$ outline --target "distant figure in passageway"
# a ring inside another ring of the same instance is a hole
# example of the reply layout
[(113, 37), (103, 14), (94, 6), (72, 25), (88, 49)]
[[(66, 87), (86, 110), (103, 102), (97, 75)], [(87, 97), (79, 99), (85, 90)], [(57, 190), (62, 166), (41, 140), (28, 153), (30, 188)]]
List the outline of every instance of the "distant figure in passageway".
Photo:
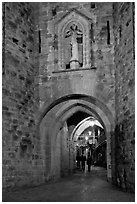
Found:
[(80, 162), (81, 158), (79, 154), (76, 156), (77, 165), (77, 169), (80, 169)]
[(81, 159), (82, 171), (85, 171), (85, 167), (86, 157), (84, 154), (82, 154)]
[(88, 154), (87, 161), (88, 168), (88, 172), (90, 172), (92, 162), (92, 158), (91, 158), (90, 154)]

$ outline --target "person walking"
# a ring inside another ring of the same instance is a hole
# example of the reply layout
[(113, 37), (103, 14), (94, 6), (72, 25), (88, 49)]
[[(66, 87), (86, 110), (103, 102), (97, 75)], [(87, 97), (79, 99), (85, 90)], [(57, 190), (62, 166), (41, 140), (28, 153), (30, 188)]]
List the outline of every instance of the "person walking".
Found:
[(81, 157), (82, 170), (84, 172), (85, 171), (85, 167), (86, 157), (83, 153)]
[(90, 155), (91, 154), (88, 154), (87, 161), (88, 168), (88, 172), (90, 172), (91, 169), (92, 159)]
[(80, 157), (79, 153), (76, 157), (77, 165), (77, 169), (80, 169)]

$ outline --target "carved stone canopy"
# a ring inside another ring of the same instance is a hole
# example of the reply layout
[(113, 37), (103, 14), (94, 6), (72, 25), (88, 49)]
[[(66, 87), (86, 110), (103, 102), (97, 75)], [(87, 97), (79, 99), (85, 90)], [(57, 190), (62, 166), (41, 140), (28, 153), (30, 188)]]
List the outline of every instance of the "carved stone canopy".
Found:
[(57, 67), (56, 65), (56, 70), (72, 69), (81, 68), (89, 68), (90, 66), (90, 41), (89, 34), (91, 25), (91, 21), (80, 13), (80, 12), (75, 11), (71, 11), (55, 25), (55, 33), (58, 37), (58, 48), (55, 52), (55, 58), (58, 62)]

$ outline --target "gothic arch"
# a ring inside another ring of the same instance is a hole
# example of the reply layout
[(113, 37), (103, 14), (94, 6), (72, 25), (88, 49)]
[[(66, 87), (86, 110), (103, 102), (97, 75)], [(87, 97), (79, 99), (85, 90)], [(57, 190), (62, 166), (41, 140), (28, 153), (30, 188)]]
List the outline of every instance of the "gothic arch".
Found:
[(48, 107), (46, 108), (44, 113), (41, 119), (40, 130), (40, 135), (43, 147), (42, 152), (45, 152), (45, 158), (46, 174), (49, 177), (55, 176), (56, 172), (58, 172), (58, 176), (60, 171), (56, 169), (54, 162), (58, 159), (60, 158), (56, 158), (57, 154), (55, 152), (56, 148), (60, 149), (58, 148), (60, 147), (56, 147), (57, 143), (59, 146), (59, 138), (58, 133), (62, 127), (63, 123), (73, 114), (79, 110), (87, 111), (88, 113), (95, 114), (98, 119), (99, 117), (99, 121), (103, 120), (102, 121), (102, 123), (106, 130), (107, 144), (107, 148), (108, 173), (108, 179), (112, 179), (112, 173), (113, 169), (109, 168), (114, 166), (114, 161), (111, 160), (111, 142), (112, 138), (112, 134), (114, 130), (114, 122), (113, 117), (111, 113), (106, 106), (96, 99), (92, 97), (78, 94), (78, 95), (65, 96), (59, 99)]
[[(65, 51), (64, 40), (64, 32), (67, 27), (72, 24), (76, 24), (79, 28), (81, 28), (83, 35), (83, 39), (82, 56), (82, 60), (83, 62), (82, 67), (85, 68), (90, 68), (90, 34), (90, 30), (92, 22), (93, 21), (75, 10), (68, 12), (68, 13), (65, 17), (58, 21), (55, 25), (55, 33), (57, 40), (58, 45), (58, 49), (55, 52), (55, 58), (58, 62), (56, 69), (56, 71), (58, 70), (65, 69), (66, 63), (67, 63), (65, 58), (64, 55)], [(68, 45), (69, 47), (69, 42)]]
[(103, 110), (111, 123), (114, 127), (114, 121), (113, 116), (111, 112), (104, 103), (103, 103), (99, 100), (95, 98), (92, 96), (91, 96), (84, 94), (68, 94), (70, 95), (65, 95), (57, 99), (52, 102), (47, 104), (48, 103), (45, 103), (40, 111), (38, 118), (38, 119), (37, 123), (38, 127), (41, 121), (50, 110), (59, 104), (60, 104), (67, 101), (73, 100), (77, 100), (77, 104), (78, 103), (80, 99), (81, 100), (87, 101), (93, 104), (97, 107), (98, 107)]

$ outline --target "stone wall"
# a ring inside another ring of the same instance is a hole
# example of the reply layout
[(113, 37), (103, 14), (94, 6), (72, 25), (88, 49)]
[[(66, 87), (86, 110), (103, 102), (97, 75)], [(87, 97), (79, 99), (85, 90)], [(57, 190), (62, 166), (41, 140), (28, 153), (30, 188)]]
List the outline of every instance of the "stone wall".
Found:
[(97, 67), (97, 71), (96, 75), (97, 75), (96, 81), (95, 92), (95, 97), (107, 105), (107, 106), (113, 114), (115, 117), (115, 93), (114, 89), (115, 83), (115, 74), (114, 53), (114, 45), (113, 26), (112, 5), (112, 3), (107, 2), (103, 3), (95, 3), (95, 9), (92, 8), (91, 12), (94, 12), (96, 17), (95, 29), (94, 30), (94, 35), (93, 52), (95, 67)]
[[(39, 90), (40, 109), (39, 112), (43, 113), (46, 108), (52, 103), (58, 99), (72, 94), (83, 94), (94, 97), (96, 101), (97, 100), (101, 101), (111, 112), (113, 116), (112, 121), (115, 116), (115, 75), (114, 52), (114, 45), (113, 22), (113, 3), (97, 3), (93, 4), (89, 2), (88, 3), (66, 2), (53, 2), (40, 2), (36, 10), (38, 17), (35, 22), (36, 30), (36, 42), (35, 46), (40, 48), (37, 58), (35, 58), (35, 65), (37, 64), (39, 67), (39, 75), (37, 79)], [(91, 66), (85, 69), (81, 68), (74, 70), (68, 69), (64, 70), (60, 67), (56, 68), (58, 64), (58, 59), (56, 59), (56, 53), (59, 48), (60, 44), (58, 42), (59, 36), (57, 36), (55, 31), (58, 23), (59, 24), (63, 23), (63, 19), (69, 15), (73, 10), (81, 16), (86, 16), (85, 18), (89, 17), (92, 22), (92, 29), (90, 29), (90, 44), (89, 49), (91, 61)], [(109, 162), (108, 168), (113, 168), (114, 162), (107, 161)], [(108, 148), (108, 157), (110, 157), (111, 148), (109, 143)], [(106, 136), (110, 138), (114, 134), (110, 135), (110, 133)]]
[(37, 109), (38, 104), (37, 101), (37, 93), (35, 90), (35, 76), (38, 70), (34, 69), (34, 23), (33, 8), (30, 3), (25, 3), (21, 2), (19, 3), (3, 3), (3, 28), (6, 30), (3, 30), (3, 45), (5, 45), (3, 48), (3, 81), (2, 79), (3, 87), (3, 99), (2, 103), (3, 113), (3, 121), (2, 125), (3, 135), (3, 188), (7, 188), (12, 189), (16, 186), (30, 185), (39, 183), (42, 179), (42, 173), (41, 169), (42, 165), (41, 157), (39, 149), (40, 144), (36, 137), (35, 118), (35, 112)]
[(114, 25), (115, 47), (115, 58), (116, 70), (115, 74), (116, 80), (115, 86), (116, 114), (116, 134), (115, 132), (116, 140), (116, 150), (117, 148), (116, 157), (116, 180), (117, 184), (123, 188), (128, 189), (134, 191), (135, 177), (134, 178), (135, 170), (135, 66), (134, 62), (135, 58), (134, 49), (134, 3), (114, 3)]
[[(39, 75), (38, 79), (39, 87), (39, 93), (41, 108), (49, 104), (55, 100), (65, 95), (74, 94), (84, 94), (91, 95), (98, 99), (108, 106), (108, 107), (115, 115), (115, 88), (114, 90), (115, 81), (114, 70), (115, 72), (114, 59), (114, 47), (113, 26), (112, 7), (112, 3), (95, 3), (95, 7), (89, 3), (85, 3), (59, 2), (50, 3), (41, 2), (39, 5), (39, 20), (37, 19), (36, 27), (38, 28), (40, 34), (41, 48), (39, 55), (37, 59), (37, 64), (39, 64)], [(55, 28), (57, 20), (63, 19), (63, 17), (69, 13), (72, 9), (82, 13), (82, 15), (86, 15), (91, 17), (93, 24), (92, 32), (90, 32), (90, 40), (91, 46), (90, 50), (91, 64), (93, 69), (83, 69), (75, 71), (67, 70), (59, 71), (61, 72), (56, 71), (57, 61), (55, 57), (56, 50), (58, 49), (58, 36), (55, 35)], [(39, 42), (37, 32), (37, 38), (36, 42)], [(38, 48), (39, 43), (37, 43)]]
[(70, 167), (69, 160), (70, 155), (69, 154), (69, 150), (70, 146), (69, 148), (70, 145), (68, 139), (69, 135), (68, 134), (68, 128), (66, 122), (65, 122), (62, 129), (61, 130), (61, 158), (60, 156), (61, 164), (61, 176), (65, 176), (68, 175)]
[[(3, 140), (3, 188), (10, 188), (26, 185), (35, 185), (39, 183), (45, 182), (45, 172), (50, 168), (50, 164), (43, 161), (43, 157), (48, 157), (50, 145), (48, 148), (44, 143), (44, 149), (42, 149), (43, 145), (37, 129), (37, 117), (43, 110), (43, 109), (56, 100), (66, 95), (75, 94), (84, 94), (92, 96), (106, 106), (112, 113), (115, 117), (115, 80), (114, 49), (112, 3), (94, 3), (52, 2), (29, 3), (22, 2), (18, 3), (5, 3), (3, 15), (5, 15), (3, 27), (4, 30), (3, 35), (4, 54), (3, 55)], [(56, 20), (64, 17), (71, 9), (75, 9), (83, 15), (87, 15), (91, 17), (93, 24), (92, 32), (90, 32), (90, 43), (92, 49), (90, 50), (91, 64), (92, 66), (85, 69), (77, 70), (65, 70), (58, 72), (55, 69), (57, 62), (54, 54), (57, 47), (57, 41), (54, 30)], [(42, 136), (45, 137), (45, 131)], [(49, 128), (53, 131), (53, 127)], [(48, 140), (46, 137), (44, 141)]]

